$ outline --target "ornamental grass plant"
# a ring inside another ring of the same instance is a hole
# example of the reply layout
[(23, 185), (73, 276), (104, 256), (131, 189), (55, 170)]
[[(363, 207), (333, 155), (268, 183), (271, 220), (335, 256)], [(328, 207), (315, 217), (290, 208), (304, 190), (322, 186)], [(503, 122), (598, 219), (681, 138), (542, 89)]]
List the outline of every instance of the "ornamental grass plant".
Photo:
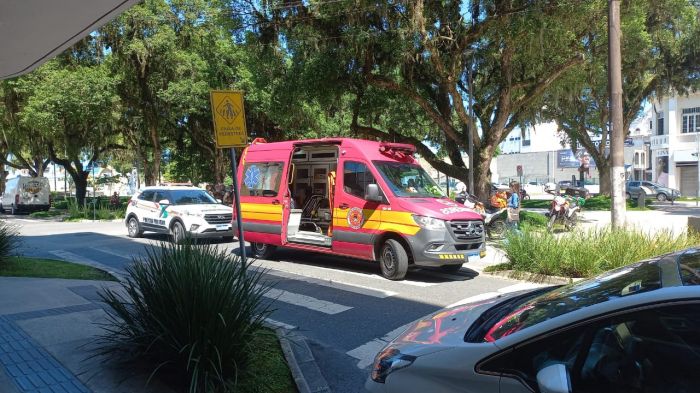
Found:
[(4, 221), (0, 220), (0, 264), (5, 263), (8, 259), (16, 250), (19, 245), (19, 236), (15, 227), (11, 225)]
[(263, 328), (263, 323), (270, 311), (268, 302), (262, 300), (268, 288), (260, 283), (262, 272), (251, 269), (236, 256), (219, 250), (213, 245), (194, 245), (187, 241), (184, 245), (164, 244), (150, 248), (145, 256), (136, 259), (127, 269), (127, 277), (119, 290), (104, 290), (100, 296), (112, 311), (98, 346), (98, 354), (147, 365), (150, 369), (151, 376), (162, 373), (172, 382), (190, 392), (222, 392), (250, 390), (240, 386), (242, 380), (261, 380), (249, 377), (251, 373), (264, 371), (250, 369), (251, 361), (261, 334), (270, 334), (269, 330)]
[(590, 277), (608, 270), (660, 255), (700, 245), (700, 235), (696, 233), (684, 233), (678, 236), (669, 231), (656, 232), (652, 234), (630, 229), (614, 230), (610, 228), (578, 230), (561, 235), (554, 235), (544, 231), (526, 231), (509, 233), (502, 246), (509, 262), (497, 267), (501, 270), (514, 270), (520, 272), (569, 277)]

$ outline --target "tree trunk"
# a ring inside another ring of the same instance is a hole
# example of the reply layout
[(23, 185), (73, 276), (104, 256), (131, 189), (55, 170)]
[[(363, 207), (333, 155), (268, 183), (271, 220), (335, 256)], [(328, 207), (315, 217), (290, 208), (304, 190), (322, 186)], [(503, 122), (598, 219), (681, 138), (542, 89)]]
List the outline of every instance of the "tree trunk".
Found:
[(152, 169), (152, 174), (151, 172), (152, 180), (151, 184), (147, 182), (147, 185), (155, 185), (155, 181), (159, 178), (160, 173), (162, 149), (160, 143), (157, 123), (154, 121), (150, 126), (150, 134), (151, 142), (153, 146)]
[(87, 190), (87, 186), (89, 173), (82, 171), (77, 172), (71, 171), (69, 173), (74, 183), (76, 190), (76, 199), (78, 206), (84, 207), (86, 195)]
[(600, 194), (603, 195), (610, 196), (611, 189), (610, 167), (606, 159), (602, 163), (596, 162), (598, 172), (599, 176), (600, 190)]
[(216, 184), (223, 184), (225, 178), (226, 170), (226, 161), (223, 154), (224, 149), (215, 149), (214, 159), (213, 163), (213, 167), (214, 179)]
[(492, 158), (492, 149), (488, 146), (483, 146), (482, 149), (475, 150), (474, 170), (474, 181), (475, 193), (479, 200), (484, 201), (484, 202), (489, 200), (491, 192), (491, 178), (490, 165)]

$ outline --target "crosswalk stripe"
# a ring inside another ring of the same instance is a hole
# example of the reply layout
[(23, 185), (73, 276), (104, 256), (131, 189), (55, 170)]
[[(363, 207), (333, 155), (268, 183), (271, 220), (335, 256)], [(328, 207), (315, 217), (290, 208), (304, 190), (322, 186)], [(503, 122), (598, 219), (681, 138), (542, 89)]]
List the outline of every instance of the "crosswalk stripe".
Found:
[(89, 247), (90, 249), (107, 254), (119, 257), (125, 259), (130, 260), (134, 259), (132, 258), (139, 255), (137, 254), (131, 255), (125, 254), (118, 252), (116, 252), (106, 248), (94, 247)]
[(372, 364), (377, 353), (382, 350), (385, 346), (408, 328), (414, 322), (411, 322), (395, 329), (389, 332), (382, 337), (374, 339), (350, 351), (346, 352), (346, 354), (358, 360), (357, 364), (357, 368), (364, 369)]
[(270, 318), (265, 318), (265, 322), (275, 327), (282, 328), (286, 330), (292, 330), (296, 329), (296, 327), (279, 321), (274, 320)]
[(270, 288), (265, 292), (264, 296), (281, 302), (305, 308), (330, 315), (334, 315), (352, 309), (352, 307), (347, 306), (319, 299), (309, 296), (278, 289)]
[(263, 271), (267, 274), (298, 281), (309, 282), (307, 283), (324, 286), (331, 288), (379, 298), (387, 298), (395, 295), (398, 293), (390, 291), (352, 283), (347, 283), (334, 280), (324, 280), (316, 278), (304, 276), (299, 274), (266, 268), (267, 269), (257, 269), (255, 270)]
[[(318, 271), (324, 271), (334, 273), (341, 275), (349, 275), (358, 276), (364, 278), (369, 278), (375, 280), (380, 280), (384, 282), (391, 282), (397, 284), (407, 285), (421, 287), (429, 287), (437, 284), (435, 283), (429, 283), (409, 280), (395, 281), (390, 281), (380, 275), (368, 273), (362, 273), (353, 271), (349, 271), (341, 269), (336, 269), (314, 265), (302, 265), (305, 266), (310, 267)], [(263, 261), (259, 261), (257, 266), (262, 266), (268, 268), (274, 268), (275, 270), (294, 273), (294, 270), (298, 270), (299, 264), (285, 261), (277, 261), (273, 263), (266, 263)], [(303, 275), (315, 278), (324, 279), (325, 277), (319, 275), (303, 273), (305, 274)], [(343, 284), (347, 284), (346, 282), (342, 282)]]
[(123, 272), (115, 271), (112, 267), (108, 266), (89, 258), (68, 251), (62, 250), (54, 250), (48, 252), (62, 260), (69, 262), (78, 263), (94, 267), (101, 270), (105, 271), (110, 274), (118, 278), (125, 275)]
[(498, 289), (496, 292), (489, 292), (480, 294), (462, 299), (445, 307), (445, 308), (449, 308), (473, 302), (490, 299), (499, 295), (518, 291), (539, 288), (547, 286), (548, 285), (542, 284), (526, 282), (523, 282)]

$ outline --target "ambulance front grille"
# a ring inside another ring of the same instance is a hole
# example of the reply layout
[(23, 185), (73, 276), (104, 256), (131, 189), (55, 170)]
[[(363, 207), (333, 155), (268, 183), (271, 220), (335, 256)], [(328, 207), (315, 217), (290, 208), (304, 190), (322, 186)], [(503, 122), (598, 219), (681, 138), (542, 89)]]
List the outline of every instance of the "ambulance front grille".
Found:
[(484, 226), (483, 222), (479, 221), (450, 221), (449, 223), (450, 229), (455, 239), (463, 241), (482, 241), (484, 234)]

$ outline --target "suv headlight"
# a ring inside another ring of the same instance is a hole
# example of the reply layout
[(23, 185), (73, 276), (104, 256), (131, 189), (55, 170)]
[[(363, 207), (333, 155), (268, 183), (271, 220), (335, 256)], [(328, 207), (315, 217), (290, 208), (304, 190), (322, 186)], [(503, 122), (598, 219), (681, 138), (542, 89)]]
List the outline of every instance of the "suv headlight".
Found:
[(375, 358), (373, 368), (371, 375), (372, 380), (379, 383), (385, 383), (386, 377), (391, 373), (397, 370), (410, 366), (415, 361), (416, 357), (414, 356), (403, 354), (396, 348), (390, 345), (379, 353)]
[(440, 219), (435, 218), (426, 216), (412, 215), (413, 218), (417, 225), (424, 229), (433, 230), (439, 230), (445, 228), (445, 221)]

